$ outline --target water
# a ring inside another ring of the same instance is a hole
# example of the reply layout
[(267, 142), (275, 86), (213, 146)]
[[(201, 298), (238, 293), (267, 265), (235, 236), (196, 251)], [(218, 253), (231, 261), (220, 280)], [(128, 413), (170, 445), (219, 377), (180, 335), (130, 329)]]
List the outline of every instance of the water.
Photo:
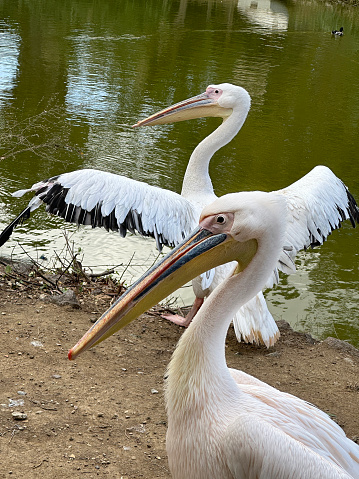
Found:
[[(162, 108), (203, 91), (208, 84), (227, 81), (245, 87), (252, 96), (252, 108), (245, 125), (233, 141), (214, 156), (210, 168), (216, 194), (253, 189), (273, 190), (289, 185), (318, 164), (326, 164), (348, 185), (353, 195), (359, 198), (358, 128), (359, 120), (359, 14), (357, 9), (346, 6), (303, 1), (291, 2), (258, 0), (220, 1), (117, 0), (97, 2), (75, 0), (71, 2), (2, 0), (0, 5), (0, 165), (2, 180), (0, 187), (1, 226), (7, 224), (27, 203), (27, 199), (14, 200), (9, 193), (61, 172), (88, 167), (99, 168), (179, 192), (187, 161), (196, 144), (219, 124), (217, 119), (206, 119), (165, 126), (132, 130), (131, 125)], [(346, 225), (331, 236), (323, 247), (300, 255), (297, 274), (284, 279), (267, 297), (275, 318), (287, 320), (298, 329), (308, 331), (320, 338), (332, 335), (359, 345), (359, 276), (358, 231)], [(121, 240), (114, 233), (68, 226), (71, 238), (84, 254), (83, 263), (98, 271), (114, 265), (120, 273), (135, 252), (126, 282), (130, 282), (158, 256), (152, 242), (137, 237)], [(28, 223), (19, 228), (0, 253), (6, 256), (45, 258), (44, 266), (52, 263), (54, 252), (64, 248), (63, 223), (39, 210)], [(185, 303), (192, 302), (191, 289), (187, 288), (180, 295)], [(334, 38), (329, 31), (344, 26), (344, 37)]]

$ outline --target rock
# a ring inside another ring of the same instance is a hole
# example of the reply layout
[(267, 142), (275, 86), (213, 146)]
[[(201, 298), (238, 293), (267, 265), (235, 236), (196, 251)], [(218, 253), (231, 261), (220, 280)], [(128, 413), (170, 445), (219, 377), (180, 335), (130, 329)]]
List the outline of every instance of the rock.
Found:
[(24, 404), (24, 400), (22, 399), (13, 399), (9, 398), (9, 403), (8, 407), (12, 407), (23, 406)]
[(280, 357), (281, 355), (281, 353), (277, 351), (272, 352), (265, 355), (268, 357)]
[(125, 428), (127, 429), (125, 430), (131, 434), (134, 432), (143, 433), (147, 432), (146, 431), (146, 429), (144, 425), (143, 424), (139, 424), (131, 427)]
[(283, 320), (280, 320), (276, 321), (276, 322), (279, 329), (284, 330), (293, 331), (292, 327), (290, 325), (287, 321)]
[(70, 306), (75, 309), (80, 309), (81, 307), (76, 296), (75, 292), (73, 290), (69, 290), (59, 295), (55, 296), (46, 295), (46, 297), (42, 299), (46, 302), (48, 302), (53, 303), (59, 306)]
[(12, 417), (16, 420), (23, 421), (21, 420), (26, 420), (27, 418), (27, 414), (20, 412), (15, 411), (12, 413)]
[(333, 348), (352, 355), (359, 356), (359, 350), (357, 349), (349, 343), (346, 342), (332, 337), (327, 337), (323, 342), (323, 343), (331, 348)]
[(300, 337), (304, 339), (307, 343), (312, 344), (316, 344), (317, 342), (310, 334), (296, 331), (293, 330), (289, 323), (283, 320), (280, 320), (276, 321), (278, 327), (281, 333), (281, 336), (284, 337), (289, 334), (294, 335), (299, 338)]

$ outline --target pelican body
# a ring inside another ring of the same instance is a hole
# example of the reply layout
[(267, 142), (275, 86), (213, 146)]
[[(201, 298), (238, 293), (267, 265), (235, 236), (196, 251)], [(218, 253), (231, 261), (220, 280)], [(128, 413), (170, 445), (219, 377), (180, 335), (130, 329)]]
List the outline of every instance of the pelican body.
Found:
[[(191, 155), (184, 177), (181, 195), (118, 175), (96, 170), (86, 169), (62, 174), (35, 184), (29, 189), (17, 191), (13, 196), (21, 196), (29, 191), (36, 192), (27, 207), (0, 235), (0, 246), (8, 239), (16, 225), (31, 214), (37, 208), (44, 202), (48, 212), (61, 217), (69, 222), (114, 230), (125, 236), (127, 231), (155, 238), (158, 250), (164, 245), (174, 247), (197, 225), (202, 208), (216, 199), (209, 173), (209, 163), (215, 152), (232, 140), (241, 128), (249, 112), (251, 100), (247, 91), (239, 86), (223, 83), (208, 86), (205, 92), (171, 106), (137, 123), (134, 127), (159, 125), (203, 117), (221, 117), (223, 121), (218, 128), (198, 144)], [(286, 250), (280, 257), (274, 272), (267, 278), (266, 287), (271, 287), (278, 276), (277, 269), (289, 274), (295, 269), (293, 260), (299, 250), (322, 244), (333, 229), (338, 228), (343, 220), (350, 219), (354, 225), (351, 196), (344, 184), (326, 167), (318, 166), (298, 181), (276, 193), (285, 197), (288, 209), (285, 238)], [(238, 340), (262, 343), (268, 346), (273, 345), (279, 336), (279, 330), (269, 311), (262, 291), (240, 307), (233, 316), (234, 327)], [(233, 268), (233, 264), (224, 264), (194, 279), (192, 284), (196, 299), (190, 313), (185, 319), (173, 315), (165, 316), (178, 324), (188, 326), (203, 302), (224, 279), (230, 275)]]
[[(282, 392), (247, 374), (227, 367), (225, 357), (225, 340), (227, 331), (235, 311), (261, 290), (275, 267), (285, 248), (289, 208), (284, 196), (277, 193), (245, 192), (223, 196), (205, 208), (201, 214), (199, 227), (160, 262), (152, 268), (128, 290), (97, 322), (69, 352), (69, 358), (74, 359), (82, 352), (103, 340), (133, 320), (150, 306), (195, 275), (226, 262), (236, 262), (232, 274), (219, 285), (206, 301), (182, 336), (171, 359), (166, 376), (165, 396), (168, 418), (167, 449), (170, 468), (173, 479), (207, 479), (211, 477), (226, 479), (352, 479), (359, 478), (359, 446), (345, 436), (344, 431), (322, 411), (295, 396)], [(359, 220), (359, 209), (355, 203), (353, 209), (355, 220)]]

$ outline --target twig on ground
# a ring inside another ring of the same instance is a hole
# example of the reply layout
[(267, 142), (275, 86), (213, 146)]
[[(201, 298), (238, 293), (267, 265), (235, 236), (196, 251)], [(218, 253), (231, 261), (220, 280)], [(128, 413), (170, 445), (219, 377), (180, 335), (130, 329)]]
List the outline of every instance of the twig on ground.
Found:
[[(93, 279), (96, 278), (98, 278), (112, 274), (116, 273), (115, 272), (115, 268), (112, 268), (100, 273), (90, 273), (88, 276)], [(122, 264), (118, 265), (121, 266), (122, 266)]]

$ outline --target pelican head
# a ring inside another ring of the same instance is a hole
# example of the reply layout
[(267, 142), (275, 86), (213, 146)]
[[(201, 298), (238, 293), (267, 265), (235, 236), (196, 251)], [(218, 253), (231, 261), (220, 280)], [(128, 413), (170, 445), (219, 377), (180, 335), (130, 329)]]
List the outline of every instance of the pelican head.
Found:
[(281, 249), (281, 235), (284, 230), (286, 211), (285, 202), (281, 196), (270, 193), (256, 192), (243, 192), (223, 196), (205, 208), (202, 213), (199, 226), (195, 231), (129, 288), (92, 327), (69, 352), (69, 359), (74, 359), (82, 352), (105, 339), (134, 320), (141, 314), (195, 277), (212, 268), (231, 261), (237, 261), (237, 267), (232, 275), (236, 275), (247, 267), (255, 255), (259, 245), (267, 234), (267, 243), (272, 248), (271, 254), (275, 259), (266, 270), (262, 288), (274, 268)]
[(228, 83), (208, 86), (205, 92), (173, 105), (164, 109), (137, 123), (132, 127), (147, 126), (151, 126), (176, 122), (204, 117), (220, 117), (224, 119), (228, 118), (234, 110), (239, 108), (248, 112), (250, 107), (251, 97), (244, 88)]

